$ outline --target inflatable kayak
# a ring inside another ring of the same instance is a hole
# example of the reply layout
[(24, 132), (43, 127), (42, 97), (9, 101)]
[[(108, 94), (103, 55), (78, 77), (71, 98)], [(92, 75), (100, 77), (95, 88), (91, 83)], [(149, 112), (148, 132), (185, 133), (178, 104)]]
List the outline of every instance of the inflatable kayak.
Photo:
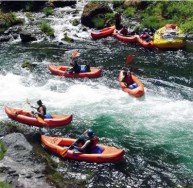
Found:
[(57, 127), (64, 126), (68, 124), (72, 121), (72, 115), (52, 115), (53, 118), (51, 119), (44, 119), (40, 118), (41, 121), (39, 121), (39, 119), (35, 117), (29, 112), (26, 111), (22, 109), (18, 109), (12, 108), (5, 106), (5, 111), (9, 118), (11, 118), (11, 119), (19, 122), (25, 124), (40, 127), (47, 127), (52, 128)]
[(137, 39), (138, 42), (142, 47), (147, 48), (154, 48), (155, 46), (154, 47), (154, 42), (152, 40), (147, 42), (146, 40), (141, 38), (138, 36)]
[(74, 73), (69, 73), (67, 70), (71, 67), (67, 66), (61, 66), (49, 65), (48, 68), (54, 76), (55, 75), (62, 76), (72, 78), (97, 78), (101, 76), (102, 72), (102, 70), (98, 68), (92, 67), (90, 68), (90, 72), (86, 72)]
[(144, 94), (144, 86), (142, 82), (135, 76), (133, 74), (131, 75), (134, 82), (135, 83), (136, 83), (138, 87), (134, 89), (131, 89), (126, 86), (122, 81), (123, 77), (123, 71), (120, 71), (119, 78), (118, 78), (120, 86), (124, 92), (125, 92), (133, 96), (138, 98), (143, 96)]
[(179, 49), (184, 47), (185, 45), (185, 36), (181, 29), (178, 26), (174, 24), (168, 24), (163, 27), (157, 30), (154, 35), (154, 46), (161, 49)]
[(114, 31), (115, 27), (116, 26), (110, 26), (112, 27), (108, 27), (98, 31), (92, 32), (91, 33), (91, 37), (96, 40), (97, 39), (98, 39), (110, 36), (110, 34), (111, 36)]
[[(74, 150), (69, 150), (66, 149), (75, 142), (75, 139), (68, 138), (54, 137), (53, 137), (42, 135), (41, 138), (42, 144), (45, 148), (54, 153), (62, 157), (75, 160), (82, 161), (92, 162), (101, 163), (106, 163), (115, 162), (121, 159), (122, 159), (123, 156), (125, 152), (121, 149), (118, 149), (114, 147), (107, 146), (98, 144), (96, 147), (95, 151), (92, 153), (86, 153), (76, 152), (75, 154)], [(65, 152), (66, 150), (68, 151), (66, 152)]]
[(116, 31), (114, 31), (113, 36), (119, 40), (120, 41), (128, 43), (131, 42), (137, 42), (137, 37), (138, 35), (125, 36), (120, 34)]

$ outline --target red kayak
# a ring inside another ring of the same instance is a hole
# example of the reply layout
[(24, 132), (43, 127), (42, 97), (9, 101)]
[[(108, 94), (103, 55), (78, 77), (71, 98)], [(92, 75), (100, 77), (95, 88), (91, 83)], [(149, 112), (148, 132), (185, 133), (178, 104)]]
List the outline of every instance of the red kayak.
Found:
[(123, 71), (120, 71), (119, 77), (118, 81), (119, 80), (120, 87), (121, 87), (123, 91), (133, 96), (138, 98), (143, 96), (144, 94), (144, 86), (142, 82), (135, 76), (133, 74), (131, 75), (134, 82), (135, 83), (136, 83), (138, 87), (134, 89), (131, 89), (127, 87), (124, 83), (123, 81), (122, 83), (123, 75)]
[(151, 41), (147, 42), (147, 41), (143, 39), (138, 36), (137, 39), (138, 43), (145, 48), (154, 48), (155, 47), (153, 41)]
[(110, 26), (112, 27), (108, 27), (101, 30), (95, 32), (91, 32), (91, 37), (94, 39), (98, 39), (102, 38), (107, 37), (113, 34), (115, 27), (116, 26)]
[[(93, 153), (86, 153), (76, 152), (76, 153), (72, 150), (68, 149), (69, 146), (73, 144), (76, 140), (75, 139), (58, 137), (53, 137), (42, 135), (41, 138), (42, 143), (44, 147), (48, 149), (50, 151), (62, 157), (64, 157), (70, 159), (81, 161), (93, 162), (100, 163), (105, 163), (116, 162), (122, 159), (123, 156), (125, 152), (124, 151), (124, 150), (113, 147), (97, 144), (96, 149), (94, 149)], [(100, 152), (97, 151), (99, 150)]]
[(44, 119), (40, 118), (40, 120), (32, 115), (31, 113), (26, 111), (22, 109), (18, 109), (12, 108), (5, 106), (5, 111), (9, 118), (10, 118), (21, 123), (34, 126), (41, 127), (46, 127), (53, 128), (68, 125), (72, 120), (72, 115), (52, 115), (53, 118), (51, 119)]
[(92, 67), (90, 68), (90, 72), (86, 72), (74, 73), (69, 73), (67, 70), (71, 67), (67, 66), (61, 66), (49, 65), (48, 68), (54, 76), (55, 75), (62, 76), (70, 78), (97, 78), (101, 76), (102, 72), (102, 70), (98, 68)]
[(114, 31), (113, 36), (119, 40), (120, 41), (128, 43), (131, 42), (137, 42), (138, 41), (137, 38), (138, 35), (134, 35), (128, 36), (130, 35), (126, 36), (120, 34), (116, 31)]

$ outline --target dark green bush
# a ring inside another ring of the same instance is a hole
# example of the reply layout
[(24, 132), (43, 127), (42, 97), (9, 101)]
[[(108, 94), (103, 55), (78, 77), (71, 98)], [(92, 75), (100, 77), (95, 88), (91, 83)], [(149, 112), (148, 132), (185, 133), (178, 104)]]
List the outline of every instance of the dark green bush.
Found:
[(3, 188), (11, 188), (13, 187), (9, 184), (5, 182), (0, 182), (0, 187)]
[(54, 13), (54, 9), (51, 7), (45, 7), (43, 10), (44, 14), (47, 16), (52, 15)]
[(136, 9), (133, 7), (128, 7), (124, 10), (123, 14), (127, 17), (133, 17), (135, 15)]
[(43, 21), (42, 23), (41, 21), (40, 27), (41, 31), (45, 33), (46, 35), (50, 36), (54, 36), (54, 29), (49, 25), (50, 24), (45, 21)]
[(21, 24), (23, 24), (23, 22), (20, 18), (19, 20), (14, 13), (2, 13), (0, 10), (0, 17), (1, 29), (0, 27), (1, 32), (5, 31), (5, 30), (14, 25)]
[(7, 150), (2, 142), (0, 142), (0, 160), (2, 160)]
[(146, 8), (140, 12), (141, 22), (141, 26), (146, 27), (150, 27), (150, 26), (156, 29), (163, 26), (168, 23), (173, 23), (179, 25), (185, 32), (189, 32), (193, 31), (193, 23), (192, 19), (193, 11), (193, 2), (191, 1), (175, 1), (156, 1), (158, 2), (153, 2)]
[(105, 19), (101, 17), (97, 17), (92, 20), (93, 23), (95, 28), (100, 29), (105, 27)]

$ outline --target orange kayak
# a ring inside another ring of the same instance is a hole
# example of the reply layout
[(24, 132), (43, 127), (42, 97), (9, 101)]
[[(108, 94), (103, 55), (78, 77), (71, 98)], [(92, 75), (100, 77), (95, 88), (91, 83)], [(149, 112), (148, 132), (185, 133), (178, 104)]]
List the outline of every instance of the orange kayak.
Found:
[(116, 38), (120, 41), (128, 43), (131, 42), (137, 42), (137, 36), (139, 35), (126, 36), (119, 34), (116, 30), (113, 34), (114, 37)]
[(40, 127), (47, 127), (51, 128), (63, 126), (68, 125), (72, 120), (72, 115), (52, 115), (53, 118), (51, 119), (42, 119), (40, 118), (41, 121), (40, 121), (36, 118), (29, 112), (26, 111), (22, 109), (18, 109), (12, 108), (5, 106), (5, 111), (9, 118), (11, 118), (11, 119), (19, 122), (25, 124)]
[(114, 32), (115, 26), (110, 26), (112, 27), (108, 27), (101, 30), (95, 32), (91, 32), (91, 37), (96, 40), (97, 39), (103, 38), (109, 36)]
[(100, 163), (106, 163), (115, 162), (121, 159), (122, 159), (123, 156), (125, 152), (121, 149), (116, 149), (118, 148), (102, 145), (97, 145), (98, 148), (99, 146), (102, 153), (85, 153), (77, 152), (79, 153), (74, 153), (74, 151), (69, 149), (65, 154), (65, 156), (62, 156), (63, 151), (67, 151), (65, 150), (77, 140), (69, 138), (53, 137), (42, 135), (41, 138), (42, 143), (44, 147), (48, 149), (50, 151), (62, 157), (64, 157), (70, 159), (81, 161), (93, 162)]
[(98, 68), (92, 67), (89, 69), (92, 71), (88, 72), (72, 73), (68, 73), (68, 71), (67, 70), (71, 67), (67, 66), (61, 66), (49, 65), (48, 68), (54, 76), (55, 75), (62, 76), (72, 78), (97, 78), (101, 76), (102, 72), (102, 70)]
[(155, 46), (153, 42), (154, 41), (151, 41), (147, 42), (147, 41), (143, 39), (138, 36), (137, 39), (138, 42), (142, 47), (147, 48), (154, 48)]
[(123, 71), (120, 71), (119, 78), (119, 80), (118, 78), (120, 86), (124, 92), (126, 92), (131, 95), (138, 98), (143, 96), (144, 94), (144, 86), (142, 82), (134, 75), (133, 74), (131, 75), (134, 82), (135, 83), (139, 86), (138, 87), (134, 89), (131, 89), (126, 86), (125, 85), (121, 80), (122, 80), (123, 76)]

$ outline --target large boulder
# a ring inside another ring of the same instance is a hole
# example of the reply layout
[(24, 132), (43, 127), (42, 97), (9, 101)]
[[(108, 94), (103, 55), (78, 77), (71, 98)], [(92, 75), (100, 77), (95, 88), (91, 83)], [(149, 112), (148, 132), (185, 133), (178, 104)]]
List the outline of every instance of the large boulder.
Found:
[(90, 27), (94, 27), (94, 23), (92, 21), (93, 18), (100, 14), (110, 13), (112, 12), (111, 8), (107, 4), (103, 2), (104, 3), (96, 2), (91, 2), (87, 4), (84, 8), (81, 18), (81, 23), (86, 26), (92, 28)]
[(36, 41), (37, 40), (35, 36), (32, 34), (26, 31), (22, 31), (20, 34), (21, 41), (25, 43), (27, 42)]
[(33, 149), (32, 145), (30, 145), (22, 133), (13, 133), (5, 136), (2, 140), (7, 150), (2, 160), (0, 160), (0, 179), (9, 183), (14, 187), (31, 188), (43, 187), (50, 188), (54, 186), (50, 186), (46, 181), (46, 178), (44, 173), (45, 169), (45, 164), (44, 164), (38, 159), (37, 159), (33, 153)]

